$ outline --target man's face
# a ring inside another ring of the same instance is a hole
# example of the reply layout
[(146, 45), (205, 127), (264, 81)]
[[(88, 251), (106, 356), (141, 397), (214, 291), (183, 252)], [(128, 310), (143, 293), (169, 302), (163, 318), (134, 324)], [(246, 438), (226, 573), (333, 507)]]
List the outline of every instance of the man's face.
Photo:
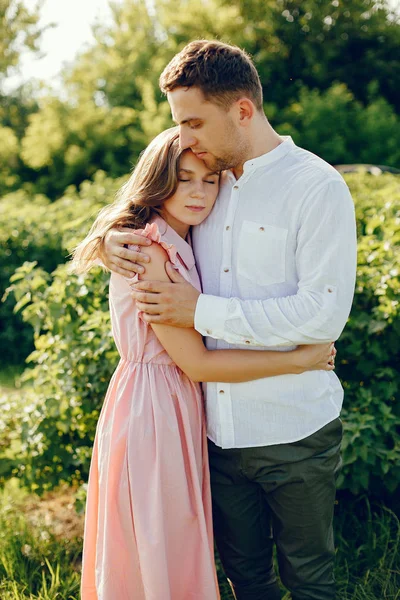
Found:
[(194, 87), (187, 88), (179, 87), (167, 94), (173, 118), (180, 128), (180, 144), (183, 149), (191, 149), (196, 156), (203, 161), (210, 170), (219, 171), (234, 168), (241, 164), (246, 151), (246, 141), (242, 130), (238, 124), (238, 111), (235, 103), (227, 110), (220, 106), (205, 99), (201, 89)]

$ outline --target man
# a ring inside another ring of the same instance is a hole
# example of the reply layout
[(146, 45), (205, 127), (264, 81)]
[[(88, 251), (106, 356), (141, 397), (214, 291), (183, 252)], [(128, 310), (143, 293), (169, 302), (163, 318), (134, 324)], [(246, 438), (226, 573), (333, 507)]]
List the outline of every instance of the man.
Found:
[[(168, 65), (159, 79), (161, 88), (168, 98), (174, 120), (179, 126), (181, 146), (192, 150), (211, 169), (224, 171), (219, 197), (210, 217), (193, 231), (194, 252), (203, 287), (201, 295), (167, 267), (172, 283), (138, 282), (134, 297), (148, 322), (195, 328), (205, 336), (208, 348), (250, 348), (291, 350), (298, 344), (324, 343), (338, 338), (348, 318), (354, 290), (356, 262), (356, 235), (353, 203), (346, 185), (339, 174), (324, 161), (276, 134), (263, 112), (261, 84), (255, 66), (241, 49), (213, 41), (195, 41), (186, 46)], [(341, 422), (339, 416), (344, 392), (335, 374), (316, 371), (297, 376), (288, 375), (239, 384), (205, 384), (215, 535), (220, 557), (238, 600), (274, 600), (281, 598), (273, 566), (273, 542), (276, 546), (281, 578), (295, 600), (329, 600), (335, 598), (333, 533), (332, 526), (336, 476), (340, 463)], [(127, 231), (110, 231), (104, 243), (103, 261), (110, 269), (125, 274), (143, 269), (146, 262), (145, 254), (124, 248), (124, 243), (141, 244), (141, 238)]]

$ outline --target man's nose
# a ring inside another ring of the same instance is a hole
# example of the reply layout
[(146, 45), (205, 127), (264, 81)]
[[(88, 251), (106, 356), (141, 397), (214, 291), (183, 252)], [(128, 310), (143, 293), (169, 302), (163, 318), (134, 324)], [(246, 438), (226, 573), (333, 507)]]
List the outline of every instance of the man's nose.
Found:
[(196, 139), (188, 132), (181, 129), (179, 134), (180, 136), (179, 141), (181, 150), (189, 149), (193, 147), (196, 143)]

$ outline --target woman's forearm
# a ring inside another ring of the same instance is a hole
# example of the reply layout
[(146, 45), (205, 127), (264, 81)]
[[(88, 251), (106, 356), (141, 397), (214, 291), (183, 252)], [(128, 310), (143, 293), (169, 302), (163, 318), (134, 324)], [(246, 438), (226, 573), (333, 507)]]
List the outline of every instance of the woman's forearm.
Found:
[(210, 382), (224, 382), (237, 383), (287, 374), (299, 374), (305, 370), (298, 359), (299, 355), (298, 351), (266, 351), (244, 350), (205, 350), (204, 358), (195, 365), (190, 365), (191, 378), (197, 381)]
[(191, 379), (198, 382), (226, 382), (237, 383), (287, 374), (299, 374), (311, 369), (319, 369), (330, 370), (328, 363), (330, 356), (330, 344), (303, 346), (293, 351), (221, 350), (207, 350), (199, 333), (192, 329), (178, 328), (164, 325), (152, 324), (152, 327), (161, 343), (177, 366)]

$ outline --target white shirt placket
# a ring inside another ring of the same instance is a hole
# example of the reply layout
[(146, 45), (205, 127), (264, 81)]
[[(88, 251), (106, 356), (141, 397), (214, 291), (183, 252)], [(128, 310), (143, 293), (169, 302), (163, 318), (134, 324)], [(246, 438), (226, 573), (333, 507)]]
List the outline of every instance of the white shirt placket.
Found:
[[(224, 225), (222, 245), (223, 245), (222, 260), (220, 276), (220, 296), (227, 298), (231, 297), (233, 284), (232, 275), (233, 277), (232, 261), (233, 251), (232, 247), (233, 239), (232, 235), (233, 231), (233, 226), (239, 200), (240, 186), (232, 174), (228, 176), (232, 179), (233, 187), (232, 185), (231, 195)], [(231, 391), (231, 385), (228, 383), (217, 382), (217, 391), (219, 418), (220, 432), (223, 447), (232, 447), (235, 442), (235, 437)], [(218, 340), (217, 347), (226, 347), (226, 344)]]

